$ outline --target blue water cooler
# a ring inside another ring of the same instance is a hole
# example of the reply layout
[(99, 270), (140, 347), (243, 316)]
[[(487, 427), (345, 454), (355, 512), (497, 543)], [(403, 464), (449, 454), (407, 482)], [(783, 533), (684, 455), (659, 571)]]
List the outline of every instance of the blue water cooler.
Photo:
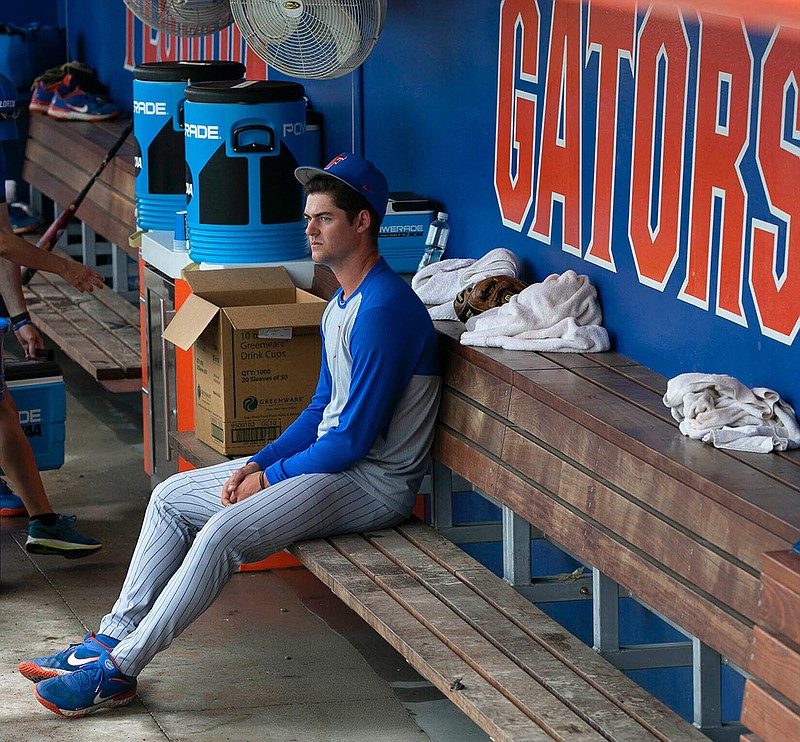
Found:
[(272, 81), (194, 83), (186, 89), (185, 128), (187, 223), (190, 258), (197, 263), (239, 264), (301, 260), (309, 256), (303, 216), (303, 189), (294, 176), (294, 169), (307, 161), (306, 116), (303, 86), (294, 82)]
[(184, 92), (187, 86), (195, 82), (208, 81), (236, 81), (244, 78), (245, 70), (244, 64), (229, 61), (187, 62), (140, 63), (134, 70), (133, 95), (133, 114), (135, 149), (135, 184), (137, 228), (147, 230), (173, 230), (175, 226), (175, 213), (186, 209), (185, 159), (184, 146)]

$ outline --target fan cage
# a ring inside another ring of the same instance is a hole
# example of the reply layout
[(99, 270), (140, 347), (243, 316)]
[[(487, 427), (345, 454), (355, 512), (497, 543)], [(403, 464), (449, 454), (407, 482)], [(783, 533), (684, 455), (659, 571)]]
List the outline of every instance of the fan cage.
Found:
[(234, 21), (229, 0), (124, 0), (125, 4), (142, 22), (162, 32), (181, 37), (198, 37), (215, 33), (229, 26)]
[(382, 30), (386, 14), (386, 0), (232, 0), (231, 7), (234, 19), (249, 47), (272, 67), (290, 76), (311, 79), (330, 79), (345, 75), (359, 67), (371, 52)]

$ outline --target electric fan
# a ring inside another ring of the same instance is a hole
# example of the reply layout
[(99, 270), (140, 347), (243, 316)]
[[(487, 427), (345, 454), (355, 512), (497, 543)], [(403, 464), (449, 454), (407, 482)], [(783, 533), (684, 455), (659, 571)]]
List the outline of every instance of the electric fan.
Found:
[(229, 26), (233, 21), (229, 0), (124, 0), (126, 6), (144, 23), (160, 31), (182, 37), (203, 36), (214, 33)]
[(386, 15), (387, 0), (230, 0), (234, 19), (249, 47), (272, 67), (290, 76), (301, 78), (331, 79), (344, 75), (360, 66), (372, 50), (382, 30)]

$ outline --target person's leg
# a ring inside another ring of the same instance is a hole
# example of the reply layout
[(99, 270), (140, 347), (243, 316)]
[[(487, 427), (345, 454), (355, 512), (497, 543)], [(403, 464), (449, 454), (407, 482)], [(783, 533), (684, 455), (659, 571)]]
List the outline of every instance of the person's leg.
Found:
[(222, 508), (221, 499), (222, 487), (234, 471), (243, 465), (244, 460), (236, 460), (201, 469), (175, 474), (155, 487), (145, 512), (141, 531), (119, 596), (111, 610), (101, 621), (98, 633), (119, 640), (123, 639), (138, 626), (168, 582), (180, 567), (197, 534), (209, 519)]
[[(404, 518), (362, 489), (345, 475), (339, 473), (303, 475), (281, 482), (227, 508), (221, 507), (198, 533), (182, 560), (136, 628), (110, 652), (120, 671), (128, 676), (135, 676), (195, 619), (207, 609), (242, 563), (260, 561), (296, 541), (314, 537), (386, 527), (400, 522)], [(162, 549), (155, 543), (146, 563), (154, 570), (159, 559), (172, 560), (171, 553), (183, 537), (175, 535), (173, 545)], [(104, 618), (103, 631), (112, 626)]]
[(91, 659), (97, 660), (103, 650), (110, 650), (137, 625), (141, 617), (146, 614), (158, 594), (174, 572), (188, 549), (194, 534), (221, 505), (220, 498), (222, 485), (243, 461), (235, 461), (208, 468), (174, 475), (155, 487), (146, 511), (140, 535), (119, 596), (111, 612), (102, 619), (98, 634), (88, 632), (82, 641), (54, 654), (21, 662), (18, 667), (20, 673), (34, 682), (74, 672)]
[(22, 500), (30, 516), (36, 516), (54, 512), (47, 498), (32, 449), (19, 422), (18, 411), (9, 393), (7, 389), (0, 397), (0, 467), (14, 486), (15, 491)]

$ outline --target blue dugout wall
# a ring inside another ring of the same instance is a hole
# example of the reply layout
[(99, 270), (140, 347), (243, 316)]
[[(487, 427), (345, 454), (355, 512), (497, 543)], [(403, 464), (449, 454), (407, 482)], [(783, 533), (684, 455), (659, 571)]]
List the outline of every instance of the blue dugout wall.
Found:
[[(800, 42), (793, 32), (686, 10), (632, 8), (633, 4), (563, 0), (390, 0), (387, 24), (372, 54), (358, 72), (330, 81), (302, 80), (313, 105), (325, 115), (325, 158), (345, 149), (361, 149), (387, 172), (392, 190), (413, 190), (443, 202), (452, 218), (449, 256), (479, 257), (498, 245), (512, 249), (523, 261), (525, 278), (531, 282), (568, 269), (587, 274), (596, 286), (615, 349), (668, 376), (689, 371), (731, 374), (749, 386), (770, 386), (796, 407), (800, 404), (797, 333), (800, 328), (800, 184), (800, 126), (797, 90)], [(123, 65), (170, 55), (243, 57), (254, 74), (276, 78), (233, 34), (205, 48), (169, 44), (137, 23), (126, 39), (126, 12), (123, 1), (59, 0), (69, 19), (70, 53), (95, 67), (117, 101), (130, 108), (132, 74)]]
[[(479, 257), (497, 246), (513, 250), (523, 261), (525, 279), (532, 281), (569, 269), (588, 275), (597, 290), (614, 349), (668, 376), (691, 371), (730, 374), (749, 386), (768, 386), (799, 407), (800, 251), (800, 34), (792, 30), (686, 10), (628, 2), (555, 0), (389, 0), (387, 24), (372, 54), (357, 72), (331, 81), (301, 80), (314, 107), (324, 114), (324, 159), (346, 149), (361, 150), (387, 173), (392, 190), (412, 190), (443, 202), (452, 219), (448, 257)], [(57, 15), (68, 20), (69, 55), (95, 67), (116, 101), (130, 110), (133, 63), (171, 58), (237, 58), (248, 63), (248, 77), (274, 77), (232, 31), (193, 45), (166, 39), (133, 21), (121, 0), (58, 0)], [(651, 689), (687, 714), (691, 691), (672, 677), (656, 680)], [(670, 637), (634, 608), (628, 626), (633, 633), (647, 624), (649, 636)], [(577, 633), (586, 637), (586, 617), (574, 605), (561, 618)], [(464, 520), (487, 517), (473, 499), (465, 498), (460, 507)], [(731, 680), (729, 719), (738, 715), (738, 681)], [(487, 563), (497, 562), (497, 549), (480, 555)]]

